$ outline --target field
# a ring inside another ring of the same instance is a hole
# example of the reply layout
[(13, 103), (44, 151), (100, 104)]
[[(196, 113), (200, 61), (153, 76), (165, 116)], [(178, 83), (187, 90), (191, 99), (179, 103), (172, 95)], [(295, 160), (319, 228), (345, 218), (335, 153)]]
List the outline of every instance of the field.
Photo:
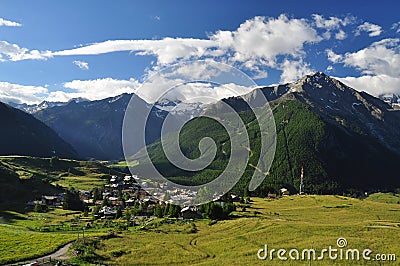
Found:
[[(98, 251), (100, 255), (108, 259), (107, 263), (117, 265), (164, 265), (169, 264), (200, 265), (309, 265), (309, 261), (281, 261), (276, 258), (272, 260), (260, 261), (257, 257), (257, 251), (267, 245), (271, 248), (300, 249), (313, 248), (318, 251), (331, 245), (336, 248), (336, 240), (340, 237), (346, 238), (349, 248), (362, 250), (369, 248), (376, 253), (395, 254), (399, 256), (400, 244), (399, 240), (400, 232), (400, 205), (383, 203), (336, 196), (294, 196), (271, 201), (266, 199), (254, 198), (250, 208), (243, 212), (236, 212), (237, 217), (230, 220), (220, 221), (210, 226), (207, 220), (195, 221), (197, 233), (187, 233), (177, 232), (181, 226), (166, 224), (145, 232), (132, 231), (123, 235), (119, 238), (106, 240)], [(321, 261), (315, 261), (316, 265), (398, 265), (398, 261), (385, 263), (358, 261), (332, 261), (328, 259)], [(114, 254), (123, 254), (117, 258)]]
[(54, 195), (63, 192), (63, 188), (73, 187), (82, 190), (90, 190), (94, 188), (103, 186), (111, 175), (121, 175), (121, 173), (111, 169), (98, 162), (69, 160), (63, 159), (40, 158), (25, 156), (0, 156), (0, 217), (3, 210), (8, 210), (23, 211), (26, 203), (37, 198), (39, 198), (43, 195)]
[(75, 239), (77, 235), (73, 234), (47, 233), (33, 232), (29, 230), (19, 228), (0, 225), (0, 232), (1, 236), (0, 241), (0, 265), (7, 262), (18, 261), (23, 259), (34, 258), (41, 255), (50, 253), (54, 251), (59, 247)]
[[(63, 210), (56, 207), (47, 213), (41, 213), (29, 212), (25, 214), (9, 211), (4, 212), (0, 218), (0, 264), (35, 258), (48, 254), (55, 251), (60, 247), (68, 243), (77, 239), (78, 230), (82, 237), (82, 227), (90, 220), (83, 217), (81, 212)], [(88, 236), (100, 236), (107, 234), (107, 229), (98, 228), (92, 230), (88, 228), (84, 234)], [(80, 222), (78, 223), (78, 216)]]
[(126, 167), (134, 167), (138, 165), (139, 163), (139, 162), (135, 160), (129, 163), (127, 161), (111, 162), (104, 162), (107, 166), (114, 169), (118, 169), (120, 171), (124, 171), (128, 168)]
[(4, 212), (1, 218), (0, 229), (0, 264), (8, 262), (17, 261), (25, 259), (32, 258), (53, 252), (59, 247), (75, 239), (76, 239), (76, 233), (71, 231), (69, 232), (43, 232), (50, 226), (62, 223), (73, 218), (78, 214), (76, 212), (66, 211), (57, 209), (48, 213), (34, 213), (22, 214), (15, 212)]
[[(94, 253), (107, 265), (266, 265), (310, 265), (310, 261), (306, 260), (295, 261), (291, 260), (281, 261), (275, 256), (273, 260), (259, 260), (256, 252), (267, 244), (269, 249), (290, 249), (295, 248), (300, 250), (312, 248), (316, 250), (317, 256), (322, 249), (331, 246), (336, 249), (336, 240), (343, 236), (348, 242), (347, 248), (363, 250), (369, 247), (376, 254), (397, 254), (397, 262), (357, 261), (332, 261), (326, 256), (323, 261), (311, 261), (316, 265), (398, 265), (400, 246), (400, 204), (378, 202), (385, 198), (398, 197), (388, 194), (378, 194), (364, 200), (338, 196), (293, 196), (272, 200), (260, 198), (252, 198), (252, 202), (244, 209), (239, 207), (230, 220), (212, 222), (207, 219), (184, 222), (176, 222), (166, 219), (149, 220), (144, 230), (139, 230), (140, 226), (131, 227), (127, 230), (118, 230), (117, 237), (101, 240)], [(0, 264), (42, 255), (53, 251), (63, 244), (76, 239), (77, 232), (72, 229), (73, 221), (80, 213), (57, 209), (45, 214), (32, 213), (22, 214), (8, 211), (0, 223)], [(111, 229), (97, 227), (88, 231), (87, 236), (104, 235)]]

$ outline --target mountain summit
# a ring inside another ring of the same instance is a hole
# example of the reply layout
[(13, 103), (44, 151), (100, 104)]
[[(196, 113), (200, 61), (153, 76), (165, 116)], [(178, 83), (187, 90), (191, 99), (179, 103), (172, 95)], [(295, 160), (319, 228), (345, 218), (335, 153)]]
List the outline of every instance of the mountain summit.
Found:
[[(294, 191), (298, 190), (300, 169), (304, 166), (306, 191), (310, 193), (340, 192), (353, 188), (357, 190), (400, 187), (400, 181), (398, 177), (398, 163), (400, 159), (400, 111), (394, 109), (385, 102), (364, 92), (360, 92), (321, 72), (317, 72), (311, 75), (307, 75), (295, 82), (274, 86), (258, 88), (243, 97), (250, 101), (255, 98), (256, 94), (263, 93), (268, 100), (274, 115), (277, 135), (277, 144), (275, 158), (267, 177), (257, 192), (262, 193), (276, 190), (283, 186), (287, 187)], [(71, 102), (65, 105), (46, 108), (34, 114), (38, 118), (47, 124), (76, 149), (80, 156), (87, 158), (114, 160), (123, 158), (121, 135), (122, 122), (127, 105), (133, 95), (124, 94), (119, 96), (98, 101)], [(201, 183), (217, 176), (226, 166), (229, 155), (230, 142), (223, 129), (208, 119), (195, 118), (185, 125), (181, 134), (182, 151), (190, 158), (196, 158), (198, 154), (198, 141), (206, 136), (216, 139), (218, 150), (215, 160), (207, 169), (198, 173), (183, 172), (168, 164), (158, 140), (162, 123), (168, 112), (172, 111), (176, 103), (165, 100), (152, 109), (148, 126), (146, 130), (148, 144), (153, 143), (150, 149), (153, 162), (173, 180), (185, 183)], [(242, 191), (255, 170), (250, 165), (256, 165), (258, 158), (259, 129), (247, 104), (239, 96), (221, 100), (227, 103), (243, 117), (250, 133), (252, 147), (251, 160), (243, 178), (235, 189)], [(220, 107), (221, 102), (205, 106), (197, 106), (191, 110), (208, 112)], [(176, 114), (192, 115), (193, 113), (175, 109)], [(138, 104), (148, 104), (138, 98)]]
[[(289, 99), (294, 98), (310, 106), (312, 110), (320, 115), (325, 121), (339, 126), (343, 129), (348, 128), (351, 124), (352, 130), (376, 139), (382, 144), (393, 151), (400, 152), (400, 112), (394, 111), (392, 107), (380, 99), (370, 95), (365, 92), (359, 92), (337, 80), (328, 76), (321, 72), (316, 72), (315, 74), (306, 76), (295, 82), (290, 84), (283, 85), (284, 89), (280, 88), (280, 91), (286, 91), (279, 96), (283, 99)], [(276, 91), (276, 87), (268, 87), (261, 89), (267, 98), (272, 93)]]
[[(281, 85), (259, 88), (242, 97), (251, 102), (257, 93), (263, 93), (268, 100), (275, 118), (277, 141), (275, 159), (264, 181), (257, 191), (261, 196), (285, 186), (295, 192), (299, 189), (300, 173), (303, 166), (305, 173), (304, 181), (307, 193), (339, 193), (353, 189), (360, 190), (388, 189), (400, 186), (400, 180), (398, 176), (398, 163), (400, 159), (400, 111), (393, 110), (391, 106), (383, 101), (364, 92), (358, 92), (337, 80), (322, 73), (318, 72), (311, 75), (307, 75), (295, 82)], [(183, 172), (167, 162), (162, 150), (162, 145), (158, 142), (150, 146), (150, 156), (158, 169), (172, 180), (186, 184), (200, 184), (211, 180), (224, 170), (229, 159), (231, 143), (223, 128), (214, 125), (210, 119), (196, 118), (185, 125), (180, 135), (181, 149), (189, 159), (199, 157), (198, 144), (203, 137), (214, 137), (218, 151), (213, 163), (206, 169), (197, 173)], [(246, 124), (249, 134), (251, 145), (250, 160), (244, 176), (234, 189), (239, 194), (245, 189), (257, 162), (261, 158), (259, 152), (260, 132), (252, 112), (241, 97), (232, 97), (223, 100), (239, 113)], [(222, 110), (221, 102), (209, 106), (207, 110)]]

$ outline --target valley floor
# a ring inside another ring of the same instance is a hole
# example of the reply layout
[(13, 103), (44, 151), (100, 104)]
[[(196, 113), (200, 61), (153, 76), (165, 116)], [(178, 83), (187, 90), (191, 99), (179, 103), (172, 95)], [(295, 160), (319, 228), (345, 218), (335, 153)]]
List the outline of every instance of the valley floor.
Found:
[[(208, 219), (179, 222), (166, 219), (149, 220), (145, 226), (130, 227), (126, 230), (113, 229), (115, 236), (98, 238), (97, 236), (110, 234), (110, 229), (99, 227), (88, 229), (86, 233), (88, 246), (93, 239), (98, 239), (90, 258), (85, 261), (73, 259), (74, 263), (90, 265), (89, 261), (99, 260), (107, 265), (313, 265), (398, 265), (400, 258), (400, 204), (394, 201), (399, 197), (379, 194), (363, 200), (339, 196), (293, 196), (272, 200), (254, 197), (246, 209), (238, 208), (231, 220), (212, 222)], [(77, 238), (77, 231), (71, 231), (39, 232), (46, 225), (67, 224), (63, 221), (79, 214), (56, 210), (51, 213), (19, 215), (15, 213), (3, 219), (4, 224), (0, 224), (0, 244), (1, 264), (42, 255), (52, 252), (61, 246)], [(371, 261), (361, 260), (330, 260), (327, 253), (322, 261), (294, 260), (280, 261), (275, 252), (273, 259), (258, 260), (257, 252), (267, 244), (269, 249), (298, 249), (300, 253), (304, 249), (315, 249), (318, 257), (322, 249), (331, 247), (338, 248), (337, 243), (338, 238), (346, 238), (347, 246), (343, 248), (344, 252), (348, 249), (357, 249), (361, 252), (367, 248), (372, 250)], [(397, 255), (396, 261), (373, 261), (376, 254), (390, 255)]]

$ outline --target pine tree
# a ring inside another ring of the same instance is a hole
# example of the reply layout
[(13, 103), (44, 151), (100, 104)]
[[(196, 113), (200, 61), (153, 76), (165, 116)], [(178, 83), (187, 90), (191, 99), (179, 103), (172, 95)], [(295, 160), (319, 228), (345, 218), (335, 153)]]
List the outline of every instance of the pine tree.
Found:
[(80, 192), (70, 189), (72, 190), (67, 190), (63, 201), (63, 209), (68, 210), (73, 210), (82, 211), (84, 208), (84, 203), (80, 200), (79, 193)]
[(159, 218), (162, 218), (164, 214), (164, 212), (163, 208), (159, 205), (157, 204), (154, 209), (154, 215)]

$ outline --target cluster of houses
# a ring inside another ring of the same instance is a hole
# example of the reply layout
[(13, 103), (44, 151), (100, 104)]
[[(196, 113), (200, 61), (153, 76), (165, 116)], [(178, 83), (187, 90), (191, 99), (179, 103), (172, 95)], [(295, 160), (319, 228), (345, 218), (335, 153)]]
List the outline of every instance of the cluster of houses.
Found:
[(37, 204), (41, 205), (45, 205), (51, 207), (58, 207), (62, 206), (63, 198), (64, 200), (65, 193), (62, 193), (58, 195), (53, 195), (49, 196), (47, 195), (43, 195), (40, 200), (36, 200), (27, 202), (26, 206), (28, 210), (33, 210), (34, 208)]
[[(159, 183), (155, 184), (150, 182), (142, 181), (135, 175), (127, 176), (122, 177), (118, 176), (111, 176), (106, 185), (101, 189), (99, 189), (97, 196), (93, 195), (93, 191), (79, 190), (79, 197), (87, 206), (93, 210), (97, 207), (98, 212), (95, 215), (96, 218), (105, 219), (112, 219), (116, 217), (118, 211), (136, 206), (141, 206), (141, 212), (138, 217), (142, 218), (152, 216), (156, 205), (160, 205), (164, 208), (166, 204), (176, 201), (191, 203), (192, 198), (196, 196), (191, 190), (185, 191), (174, 189), (168, 189), (168, 183)], [(65, 194), (64, 192), (58, 195), (45, 195), (39, 200), (28, 202), (27, 207), (33, 209), (36, 204), (44, 204), (50, 207), (61, 207)], [(187, 204), (181, 211), (181, 217), (186, 218), (197, 218), (202, 216), (198, 209)], [(287, 196), (291, 193), (285, 187), (280, 190), (280, 196)], [(239, 201), (239, 196), (231, 194), (231, 202)], [(278, 194), (268, 194), (268, 198), (276, 198)], [(216, 203), (224, 204), (223, 200), (216, 198)], [(150, 193), (159, 199), (165, 199), (162, 201), (158, 200), (149, 195)]]
[[(138, 219), (153, 216), (154, 208), (158, 204), (163, 207), (174, 200), (188, 200), (193, 197), (192, 192), (188, 191), (166, 190), (167, 184), (158, 184), (154, 187), (154, 183), (146, 182), (140, 182), (141, 186), (138, 184), (139, 180), (137, 175), (131, 176), (111, 176), (106, 185), (98, 191), (102, 194), (95, 199), (93, 191), (79, 190), (79, 198), (93, 211), (95, 207), (100, 208), (94, 217), (102, 219), (111, 219), (115, 218), (119, 209), (121, 210), (139, 205), (142, 207), (140, 215), (136, 216)], [(42, 204), (51, 207), (61, 207), (64, 199), (65, 193), (61, 193), (57, 195), (43, 195), (40, 200), (31, 201), (27, 203), (27, 208), (33, 210), (36, 204)], [(201, 214), (196, 207), (186, 207), (181, 210), (181, 216), (184, 218), (190, 218), (201, 217)], [(158, 198), (164, 198), (167, 200), (161, 201), (150, 196), (148, 192)], [(107, 204), (103, 204), (106, 200)]]

